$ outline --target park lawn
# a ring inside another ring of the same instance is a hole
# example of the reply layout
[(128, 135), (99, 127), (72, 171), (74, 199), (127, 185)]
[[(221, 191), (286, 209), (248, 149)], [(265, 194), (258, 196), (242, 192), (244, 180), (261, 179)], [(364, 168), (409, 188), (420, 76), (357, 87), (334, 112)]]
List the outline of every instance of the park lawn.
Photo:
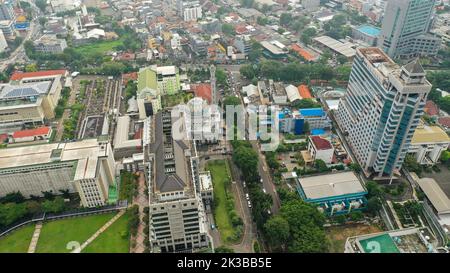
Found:
[(218, 160), (212, 161), (207, 163), (207, 168), (211, 173), (213, 183), (214, 203), (214, 216), (216, 225), (219, 231), (223, 242), (229, 242), (229, 238), (233, 236), (234, 232), (230, 217), (229, 217), (226, 206), (227, 195), (227, 191), (225, 183), (227, 179), (231, 179), (229, 173), (229, 169), (228, 163), (224, 160)]
[(35, 224), (29, 224), (16, 230), (3, 237), (0, 238), (0, 253), (27, 253), (30, 242), (35, 229)]
[(326, 228), (325, 231), (328, 239), (330, 243), (329, 249), (331, 253), (344, 253), (345, 245), (347, 238), (362, 235), (380, 232), (383, 230), (376, 225), (351, 224), (348, 225), (336, 226)]
[(127, 212), (118, 219), (106, 230), (101, 234), (85, 248), (82, 252), (85, 253), (128, 253), (130, 248), (129, 225), (128, 227), (129, 219), (129, 212)]
[(114, 48), (118, 46), (123, 45), (123, 39), (116, 39), (118, 40), (108, 41), (102, 41), (88, 44), (77, 47), (74, 48), (76, 52), (77, 52), (83, 55), (88, 54), (94, 54), (105, 53), (109, 51), (114, 51)]
[(71, 249), (67, 249), (67, 244), (72, 241), (79, 242), (80, 246), (84, 242), (113, 217), (116, 213), (108, 213), (104, 214), (100, 214), (82, 217), (77, 217), (51, 221), (44, 223), (37, 245), (36, 252), (41, 253), (66, 253), (71, 251)]

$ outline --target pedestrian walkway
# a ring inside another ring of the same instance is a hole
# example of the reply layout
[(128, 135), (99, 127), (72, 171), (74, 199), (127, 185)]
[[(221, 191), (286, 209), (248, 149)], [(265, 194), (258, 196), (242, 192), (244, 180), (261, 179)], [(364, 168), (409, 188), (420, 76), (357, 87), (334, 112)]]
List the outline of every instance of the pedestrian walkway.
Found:
[(146, 190), (145, 182), (146, 184), (145, 178), (142, 172), (140, 172), (138, 180), (138, 192), (137, 196), (133, 200), (133, 205), (138, 205), (139, 209), (139, 219), (140, 219), (138, 227), (136, 236), (131, 239), (136, 243), (131, 245), (130, 250), (131, 253), (144, 253), (146, 247), (144, 241), (146, 237), (144, 229), (146, 225), (144, 222), (144, 215), (145, 217), (144, 208), (149, 206), (148, 199), (148, 193)]
[(89, 238), (81, 245), (79, 249), (75, 249), (70, 253), (79, 253), (93, 241), (102, 233), (106, 230), (117, 220), (126, 212), (126, 210), (122, 210), (117, 214), (104, 225), (98, 230)]
[(36, 248), (37, 244), (40, 234), (42, 227), (42, 222), (38, 222), (35, 227), (35, 228), (30, 244), (28, 249), (28, 253), (35, 253)]

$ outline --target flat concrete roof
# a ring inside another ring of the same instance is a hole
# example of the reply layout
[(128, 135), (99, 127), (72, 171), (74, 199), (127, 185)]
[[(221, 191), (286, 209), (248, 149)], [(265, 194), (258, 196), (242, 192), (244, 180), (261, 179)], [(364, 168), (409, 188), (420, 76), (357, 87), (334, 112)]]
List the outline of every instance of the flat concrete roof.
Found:
[(354, 57), (356, 54), (356, 50), (351, 47), (355, 45), (351, 43), (344, 43), (328, 36), (321, 36), (319, 37), (314, 38), (315, 41), (320, 43), (325, 46), (348, 58)]
[[(33, 145), (20, 147), (1, 149), (0, 152), (0, 169), (17, 168), (34, 165), (46, 164), (54, 162), (78, 161), (77, 169), (76, 171), (74, 180), (86, 178), (91, 178), (95, 177), (98, 159), (100, 157), (107, 156), (108, 150), (106, 147), (101, 148), (101, 147), (96, 139), (88, 139), (69, 143), (56, 143), (37, 145)], [(56, 161), (52, 159), (52, 155), (60, 155), (60, 160)]]
[(443, 130), (438, 126), (432, 126), (425, 125), (418, 127), (415, 131), (411, 142), (412, 144), (431, 143), (450, 143), (450, 138), (444, 130)]
[(344, 195), (349, 194), (366, 192), (366, 191), (359, 180), (353, 172), (343, 172), (339, 173), (335, 173), (315, 176), (299, 178), (299, 182), (307, 199), (316, 199), (325, 198)]
[(420, 178), (417, 182), (438, 213), (439, 214), (450, 214), (450, 200), (444, 192), (433, 178)]

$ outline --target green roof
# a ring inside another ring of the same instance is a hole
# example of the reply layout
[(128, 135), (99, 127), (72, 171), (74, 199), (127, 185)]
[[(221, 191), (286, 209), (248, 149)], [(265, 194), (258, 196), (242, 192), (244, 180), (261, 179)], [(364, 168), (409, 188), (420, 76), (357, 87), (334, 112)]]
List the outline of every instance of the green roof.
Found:
[(117, 189), (115, 185), (111, 185), (109, 186), (108, 197), (108, 203), (111, 204), (115, 204), (117, 202), (118, 198)]
[(387, 234), (383, 234), (381, 235), (380, 235), (361, 240), (359, 242), (363, 248), (364, 252), (367, 253), (400, 253), (395, 243), (391, 237)]

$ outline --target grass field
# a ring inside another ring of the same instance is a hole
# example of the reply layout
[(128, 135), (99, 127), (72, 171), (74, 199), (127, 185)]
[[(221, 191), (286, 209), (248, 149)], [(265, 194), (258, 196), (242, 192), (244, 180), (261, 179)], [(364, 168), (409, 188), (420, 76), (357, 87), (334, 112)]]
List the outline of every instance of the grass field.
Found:
[(5, 236), (0, 239), (0, 253), (26, 253), (28, 249), (32, 236), (34, 232), (35, 226), (34, 224), (30, 224), (16, 230)]
[(212, 178), (213, 182), (214, 192), (214, 214), (216, 226), (217, 226), (221, 236), (222, 241), (225, 243), (229, 241), (228, 238), (233, 236), (234, 233), (232, 224), (227, 211), (226, 205), (227, 195), (227, 191), (226, 187), (225, 182), (230, 179), (229, 171), (229, 167), (227, 162), (223, 160), (215, 160), (217, 161), (208, 162), (207, 168), (211, 173)]
[(346, 225), (326, 228), (325, 230), (330, 243), (330, 253), (343, 253), (344, 251), (345, 243), (348, 237), (350, 237), (380, 232), (383, 230), (379, 227), (375, 225), (369, 225), (355, 224), (357, 225)]
[(118, 219), (105, 231), (101, 234), (82, 251), (84, 253), (128, 253), (130, 245), (128, 226), (129, 213), (127, 212)]
[(85, 241), (110, 219), (114, 216), (114, 213), (108, 213), (106, 214), (101, 214), (83, 217), (70, 218), (61, 220), (52, 221), (45, 223), (42, 228), (38, 243), (37, 244), (36, 252), (41, 253), (64, 253), (72, 251), (66, 248), (67, 244), (72, 241), (78, 242), (81, 244)]
[(108, 51), (113, 51), (115, 47), (119, 46), (123, 44), (123, 40), (121, 39), (117, 39), (119, 40), (107, 41), (103, 41), (90, 44), (83, 45), (78, 47), (75, 47), (75, 51), (79, 53), (84, 55), (87, 54), (97, 54), (104, 53)]

